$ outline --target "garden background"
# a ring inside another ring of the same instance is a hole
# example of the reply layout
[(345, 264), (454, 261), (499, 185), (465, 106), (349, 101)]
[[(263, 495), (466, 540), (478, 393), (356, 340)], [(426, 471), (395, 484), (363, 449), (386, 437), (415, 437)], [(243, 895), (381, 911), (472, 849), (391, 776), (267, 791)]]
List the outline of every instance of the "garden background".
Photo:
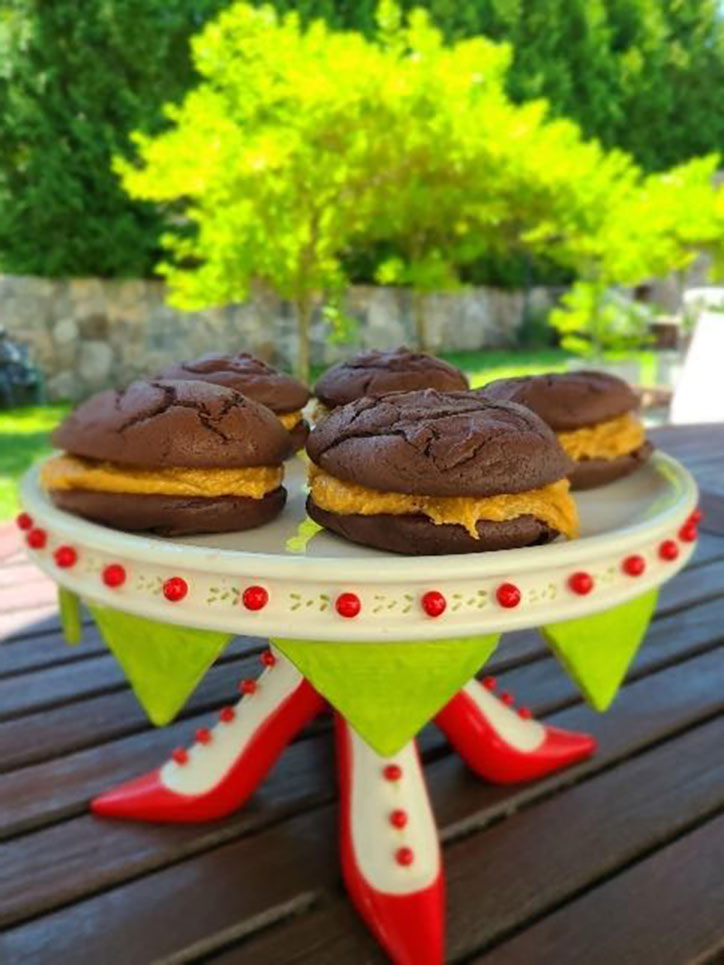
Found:
[(718, 185), (724, 118), (718, 102), (724, 79), (724, 24), (718, 3), (689, 0), (432, 0), (428, 3), (280, 2), (264, 7), (218, 0), (17, 0), (0, 6), (0, 322), (39, 369), (47, 405), (0, 413), (0, 513), (14, 511), (13, 480), (46, 445), (47, 431), (72, 400), (154, 371), (175, 357), (248, 349), (276, 364), (308, 374), (361, 346), (425, 345), (467, 369), (476, 385), (497, 375), (611, 361), (641, 386), (671, 385), (688, 320), (681, 312), (681, 292), (720, 266), (724, 249), (724, 195)]

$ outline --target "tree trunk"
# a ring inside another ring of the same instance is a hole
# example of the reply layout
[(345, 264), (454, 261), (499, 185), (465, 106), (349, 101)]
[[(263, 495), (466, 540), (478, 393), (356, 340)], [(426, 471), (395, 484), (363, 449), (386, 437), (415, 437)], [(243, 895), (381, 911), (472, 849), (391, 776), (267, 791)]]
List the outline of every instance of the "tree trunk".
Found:
[(417, 346), (420, 351), (427, 351), (428, 347), (427, 341), (426, 322), (424, 300), (424, 293), (417, 291), (413, 291), (412, 295), (413, 317), (416, 332)]
[(310, 354), (309, 333), (312, 311), (311, 298), (306, 294), (298, 297), (295, 302), (298, 331), (298, 349), (295, 370), (298, 377), (307, 384), (309, 380), (310, 370)]

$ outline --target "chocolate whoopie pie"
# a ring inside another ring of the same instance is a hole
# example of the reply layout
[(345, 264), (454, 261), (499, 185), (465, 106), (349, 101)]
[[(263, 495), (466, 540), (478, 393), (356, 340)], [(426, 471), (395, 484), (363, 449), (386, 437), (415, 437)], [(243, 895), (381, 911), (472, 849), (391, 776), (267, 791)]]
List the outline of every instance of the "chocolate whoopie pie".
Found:
[(233, 389), (271, 409), (291, 436), (293, 448), (295, 452), (303, 447), (309, 432), (309, 424), (303, 419), (302, 410), (311, 396), (309, 389), (300, 381), (271, 367), (248, 353), (241, 352), (234, 355), (210, 353), (195, 360), (183, 361), (167, 367), (158, 375), (161, 379), (205, 381)]
[(271, 410), (231, 389), (204, 382), (160, 380), (135, 382), (123, 391), (108, 390), (91, 397), (66, 418), (51, 436), (53, 444), (66, 452), (43, 465), (42, 481), (57, 507), (113, 528), (170, 535), (245, 530), (271, 521), (282, 509), (286, 500), (282, 463), (290, 448), (289, 436)]
[(426, 354), (412, 351), (404, 346), (393, 350), (384, 351), (370, 350), (362, 352), (353, 358), (335, 365), (325, 372), (316, 383), (315, 394), (325, 414), (339, 406), (344, 405), (364, 396), (377, 396), (397, 391), (406, 392), (430, 388), (445, 392), (468, 389), (468, 381), (464, 374), (449, 363)]
[(526, 406), (543, 419), (557, 435), (561, 445), (576, 465), (569, 477), (573, 490), (593, 488), (625, 476), (639, 468), (649, 457), (653, 449), (636, 414), (639, 404), (636, 394), (623, 380), (611, 375), (595, 371), (581, 371), (497, 380), (479, 390), (482, 396), (493, 401), (515, 402)]
[(562, 534), (571, 539), (578, 535), (578, 518), (566, 475), (572, 466), (549, 427), (530, 410), (514, 404), (494, 403), (468, 393), (426, 390), (363, 398), (336, 410), (311, 432), (306, 448), (312, 462), (307, 511), (319, 524), (352, 541), (385, 550), (412, 555), (476, 552), (544, 544)]

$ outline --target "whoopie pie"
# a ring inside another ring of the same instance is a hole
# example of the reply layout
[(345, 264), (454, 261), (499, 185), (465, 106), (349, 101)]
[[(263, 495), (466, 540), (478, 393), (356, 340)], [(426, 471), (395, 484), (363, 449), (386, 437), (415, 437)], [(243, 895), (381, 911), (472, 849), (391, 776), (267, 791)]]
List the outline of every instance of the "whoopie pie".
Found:
[(445, 392), (468, 389), (467, 377), (451, 364), (424, 353), (412, 351), (403, 346), (388, 351), (368, 350), (333, 366), (320, 377), (315, 386), (315, 395), (324, 410), (329, 411), (365, 396), (376, 396), (398, 391), (405, 392), (430, 388)]
[(584, 370), (575, 372), (504, 379), (489, 383), (479, 392), (488, 400), (520, 403), (539, 415), (555, 432), (561, 445), (576, 465), (568, 477), (574, 490), (588, 489), (610, 482), (636, 471), (649, 457), (653, 448), (637, 415), (639, 401), (633, 390), (621, 378), (595, 371)]
[(271, 410), (229, 388), (203, 382), (158, 380), (135, 382), (123, 391), (102, 391), (79, 406), (51, 435), (52, 443), (66, 452), (48, 461), (42, 469), (42, 482), (59, 508), (113, 528), (172, 535), (243, 530), (262, 525), (276, 516), (286, 503), (282, 463), (290, 448), (289, 436)]
[(301, 381), (277, 370), (248, 353), (241, 352), (233, 355), (210, 353), (193, 360), (179, 362), (164, 369), (158, 377), (163, 379), (205, 381), (233, 389), (271, 409), (291, 436), (293, 451), (297, 451), (304, 446), (309, 430), (309, 424), (303, 419), (302, 410), (312, 394)]
[(312, 463), (307, 511), (320, 525), (354, 542), (394, 552), (413, 555), (476, 552), (544, 544), (562, 535), (573, 539), (578, 533), (578, 518), (566, 476), (572, 465), (551, 431), (533, 412), (519, 405), (492, 402), (468, 393), (425, 390), (363, 398), (337, 409), (311, 432), (306, 448)]

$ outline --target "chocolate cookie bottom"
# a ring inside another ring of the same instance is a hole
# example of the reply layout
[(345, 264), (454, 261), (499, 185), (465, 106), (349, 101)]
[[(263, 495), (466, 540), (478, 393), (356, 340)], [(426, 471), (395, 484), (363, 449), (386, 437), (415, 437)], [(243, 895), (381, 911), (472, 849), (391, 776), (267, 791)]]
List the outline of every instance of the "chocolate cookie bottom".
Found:
[(597, 487), (627, 476), (642, 466), (649, 458), (653, 450), (653, 445), (647, 440), (636, 450), (612, 460), (596, 459), (585, 459), (576, 463), (576, 468), (568, 475), (572, 490), (583, 490)]
[(292, 445), (292, 455), (299, 451), (305, 446), (310, 430), (309, 424), (304, 419), (293, 427), (289, 432)]
[(131, 531), (147, 531), (166, 536), (241, 531), (261, 526), (276, 517), (285, 505), (287, 494), (283, 486), (259, 499), (232, 496), (212, 497), (193, 497), (129, 494), (82, 490), (52, 490), (49, 495), (57, 507), (71, 513), (115, 529)]
[(477, 528), (480, 538), (475, 540), (463, 526), (454, 524), (437, 525), (425, 515), (341, 515), (323, 510), (309, 497), (307, 501), (307, 511), (311, 518), (324, 527), (353, 542), (405, 555), (434, 555), (482, 552), (545, 544), (555, 539), (560, 534), (530, 514), (502, 522), (478, 521)]

